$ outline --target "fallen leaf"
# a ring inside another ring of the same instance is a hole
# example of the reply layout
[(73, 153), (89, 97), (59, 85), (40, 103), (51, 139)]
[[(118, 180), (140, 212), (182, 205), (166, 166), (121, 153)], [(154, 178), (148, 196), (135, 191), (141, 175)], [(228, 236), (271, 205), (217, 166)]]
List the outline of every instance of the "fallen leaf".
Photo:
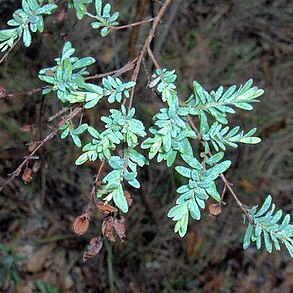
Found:
[(221, 206), (220, 204), (213, 204), (209, 205), (209, 211), (210, 215), (214, 216), (218, 216), (221, 212), (222, 211)]
[(102, 213), (107, 214), (117, 212), (117, 208), (112, 206), (109, 204), (105, 204), (102, 202), (98, 202), (97, 205), (98, 210)]
[(104, 218), (102, 225), (102, 233), (104, 236), (104, 237), (113, 242), (115, 242), (115, 237), (113, 231), (114, 233), (113, 227), (114, 229), (114, 218), (112, 216), (108, 216)]
[(28, 260), (27, 264), (27, 268), (28, 272), (34, 273), (40, 271), (43, 267), (47, 258), (50, 254), (54, 247), (54, 245), (52, 244), (48, 244), (35, 251), (32, 255)]
[(88, 247), (86, 252), (84, 253), (83, 257), (83, 261), (87, 261), (88, 259), (92, 258), (97, 255), (100, 251), (103, 245), (101, 237), (96, 237), (98, 238), (93, 238), (91, 239)]
[(125, 191), (124, 194), (125, 197), (129, 208), (130, 207), (131, 207), (133, 203), (133, 200), (131, 194), (127, 191)]
[(82, 235), (86, 233), (89, 227), (89, 220), (87, 215), (85, 214), (76, 218), (72, 226), (72, 231), (78, 235)]
[(31, 177), (32, 171), (32, 169), (28, 167), (27, 166), (23, 173), (22, 177), (22, 181), (23, 180), (25, 184), (30, 183), (33, 179), (32, 175)]
[(114, 221), (114, 227), (115, 231), (120, 239), (123, 241), (125, 239), (126, 235), (126, 220), (124, 216), (120, 216), (120, 218), (115, 218)]

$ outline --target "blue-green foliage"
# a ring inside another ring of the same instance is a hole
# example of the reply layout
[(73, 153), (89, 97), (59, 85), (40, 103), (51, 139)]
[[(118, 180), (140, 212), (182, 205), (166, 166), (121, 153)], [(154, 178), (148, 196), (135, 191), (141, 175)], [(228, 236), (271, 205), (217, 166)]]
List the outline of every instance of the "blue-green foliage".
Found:
[(76, 128), (74, 130), (74, 127), (71, 122), (66, 122), (62, 127), (61, 125), (60, 130), (62, 130), (61, 137), (61, 139), (65, 139), (68, 135), (70, 135), (74, 143), (77, 147), (81, 147), (82, 145), (81, 139), (78, 137), (88, 129), (88, 124), (84, 123), (80, 125)]
[(111, 155), (111, 151), (115, 150), (116, 146), (123, 142), (130, 148), (134, 148), (138, 143), (138, 137), (142, 137), (146, 135), (144, 126), (142, 122), (137, 119), (133, 118), (135, 113), (135, 109), (133, 108), (127, 113), (125, 106), (121, 106), (121, 110), (112, 109), (110, 110), (111, 116), (104, 116), (100, 119), (105, 123), (105, 130), (100, 133), (92, 127), (88, 127), (89, 132), (93, 138), (91, 142), (85, 145), (82, 150), (83, 154), (78, 157), (76, 161), (76, 165), (80, 165), (84, 163), (89, 160), (94, 162), (98, 157), (101, 161), (103, 158), (110, 159)]
[(92, 3), (93, 0), (70, 0), (68, 4), (69, 8), (73, 8), (75, 9), (77, 18), (80, 20), (85, 16), (87, 11), (86, 6), (88, 4)]
[(177, 77), (173, 71), (170, 72), (165, 69), (161, 71), (157, 70), (153, 77), (154, 79), (150, 85), (152, 87), (156, 86), (159, 92), (162, 93), (162, 100), (167, 103), (169, 107), (160, 109), (160, 112), (156, 114), (153, 118), (155, 122), (155, 125), (149, 129), (149, 130), (153, 136), (146, 139), (141, 146), (144, 149), (149, 149), (149, 158), (152, 159), (157, 155), (157, 161), (166, 160), (168, 166), (172, 166), (178, 153), (183, 157), (187, 155), (192, 156), (192, 147), (188, 138), (197, 138), (195, 133), (186, 121), (186, 111), (180, 107), (175, 84), (173, 83)]
[(75, 51), (70, 42), (66, 42), (63, 48), (61, 57), (55, 59), (57, 66), (47, 68), (40, 70), (39, 74), (39, 78), (44, 81), (52, 85), (52, 87), (43, 91), (44, 95), (52, 91), (57, 91), (57, 97), (64, 103), (71, 103), (84, 102), (89, 96), (102, 97), (101, 93), (96, 91), (95, 85), (92, 85), (91, 91), (86, 91), (90, 85), (85, 83), (85, 76), (89, 74), (86, 70), (86, 67), (94, 63), (95, 59), (91, 57), (87, 57), (80, 59), (72, 56)]
[(85, 82), (85, 78), (88, 74), (86, 67), (94, 63), (95, 59), (91, 57), (86, 57), (81, 59), (72, 56), (75, 51), (70, 42), (66, 42), (63, 48), (61, 57), (55, 59), (57, 66), (43, 69), (39, 72), (39, 78), (44, 81), (50, 84), (50, 88), (44, 90), (43, 93), (46, 94), (52, 91), (56, 91), (58, 96), (62, 103), (69, 104), (85, 102), (85, 108), (92, 108), (104, 97), (108, 97), (108, 102), (114, 102), (116, 101), (121, 102), (122, 97), (129, 97), (128, 90), (136, 84), (132, 82), (123, 83), (120, 79), (109, 77), (103, 79), (101, 86)]
[[(149, 149), (149, 159), (153, 158), (157, 155), (157, 161), (166, 160), (168, 166), (172, 166), (178, 153), (188, 167), (180, 166), (175, 167), (177, 172), (188, 179), (188, 183), (178, 188), (177, 191), (180, 195), (174, 207), (169, 211), (168, 216), (176, 221), (175, 230), (182, 238), (187, 230), (189, 216), (198, 221), (201, 217), (200, 209), (204, 209), (206, 200), (210, 197), (220, 202), (220, 196), (217, 190), (215, 180), (231, 166), (230, 160), (221, 161), (225, 154), (219, 150), (226, 150), (226, 146), (237, 147), (237, 143), (259, 143), (260, 139), (252, 136), (257, 129), (253, 129), (246, 134), (238, 126), (230, 130), (229, 126), (222, 125), (227, 123), (227, 113), (235, 113), (233, 106), (248, 110), (252, 108), (251, 104), (263, 91), (251, 86), (251, 80), (237, 90), (235, 86), (230, 87), (225, 93), (222, 86), (215, 92), (207, 93), (199, 83), (194, 82), (194, 94), (185, 102), (179, 101), (175, 83), (177, 77), (174, 70), (170, 71), (164, 69), (155, 71), (150, 87), (155, 87), (162, 96), (162, 101), (167, 103), (168, 107), (162, 109), (154, 117), (155, 125), (149, 129), (153, 136), (146, 139), (142, 144), (142, 148)], [(188, 115), (198, 116), (200, 127), (199, 132), (205, 146), (201, 163), (194, 155), (191, 140), (197, 140), (198, 136), (188, 121)], [(217, 153), (213, 154), (210, 147), (210, 142)]]
[(128, 205), (124, 194), (122, 182), (124, 180), (130, 185), (135, 188), (139, 188), (140, 184), (136, 177), (137, 177), (137, 170), (138, 166), (142, 167), (146, 162), (146, 160), (143, 155), (142, 155), (135, 150), (130, 148), (128, 151), (126, 151), (123, 158), (116, 156), (112, 156), (108, 161), (113, 170), (104, 177), (103, 182), (106, 184), (102, 186), (101, 190), (99, 190), (97, 195), (100, 197), (107, 194), (103, 201), (108, 202), (113, 199), (115, 204), (122, 212), (126, 213), (128, 210)]
[(191, 109), (189, 114), (196, 115), (204, 115), (208, 114), (212, 116), (219, 122), (223, 124), (228, 124), (227, 113), (234, 114), (235, 112), (234, 107), (246, 110), (253, 110), (252, 102), (259, 102), (255, 99), (263, 94), (263, 90), (256, 87), (252, 87), (253, 81), (254, 80), (250, 79), (242, 86), (240, 86), (238, 90), (235, 85), (231, 86), (228, 90), (224, 91), (224, 89), (221, 85), (216, 91), (211, 91), (209, 94), (196, 80), (193, 85), (194, 94), (185, 102)]
[(210, 196), (219, 203), (220, 199), (220, 196), (217, 190), (215, 182), (219, 175), (226, 171), (230, 167), (231, 163), (229, 160), (224, 161), (208, 169), (194, 158), (193, 159), (192, 169), (182, 166), (177, 166), (176, 171), (180, 174), (188, 179), (188, 184), (180, 186), (177, 191), (180, 195), (176, 201), (176, 205), (169, 211), (168, 215), (172, 220), (177, 222), (174, 230), (182, 237), (184, 236), (187, 230), (189, 213), (193, 219), (198, 220), (202, 219), (200, 209), (205, 209), (205, 202)]
[(258, 249), (259, 249), (264, 245), (268, 252), (272, 252), (274, 248), (277, 250), (281, 250), (280, 243), (284, 244), (293, 259), (293, 226), (290, 222), (290, 216), (288, 213), (282, 220), (282, 210), (278, 209), (275, 213), (275, 205), (272, 201), (272, 198), (269, 194), (261, 207), (258, 211), (257, 209), (257, 205), (248, 210), (251, 217), (253, 219), (254, 225), (249, 223), (245, 234), (243, 244), (243, 248), (246, 249), (250, 246), (251, 242), (255, 242)]
[(107, 36), (110, 32), (111, 27), (117, 26), (119, 23), (115, 20), (117, 20), (119, 16), (119, 12), (116, 12), (111, 15), (110, 13), (111, 9), (111, 5), (112, 4), (108, 3), (103, 6), (102, 1), (103, 0), (95, 0), (95, 5), (96, 15), (93, 17), (97, 20), (90, 25), (95, 29), (101, 29), (100, 33), (102, 37), (103, 37)]
[(102, 0), (95, 0), (95, 14), (88, 12), (86, 6), (88, 4), (93, 2), (93, 0), (70, 0), (69, 4), (69, 8), (74, 8), (76, 11), (77, 18), (80, 20), (86, 15), (96, 20), (91, 23), (92, 28), (99, 29), (102, 37), (106, 36), (110, 33), (111, 29), (119, 24), (117, 20), (119, 16), (119, 12), (114, 12), (116, 13), (111, 14), (111, 4), (107, 2), (104, 6)]
[(260, 138), (252, 136), (256, 131), (255, 127), (245, 134), (243, 130), (240, 130), (239, 125), (230, 130), (229, 126), (224, 126), (218, 122), (214, 122), (211, 126), (206, 132), (202, 133), (202, 139), (206, 142), (205, 146), (209, 149), (209, 143), (211, 143), (216, 151), (222, 150), (226, 150), (226, 146), (230, 146), (235, 148), (239, 145), (236, 143), (256, 144), (262, 141)]
[[(119, 109), (110, 109), (110, 116), (101, 116), (101, 121), (105, 123), (105, 127), (103, 131), (99, 132), (95, 127), (84, 123), (75, 128), (71, 120), (59, 129), (62, 130), (61, 137), (63, 139), (70, 136), (76, 146), (82, 149), (82, 153), (76, 160), (76, 165), (81, 165), (88, 161), (107, 160), (110, 166), (114, 169), (107, 174), (103, 180), (104, 185), (97, 191), (97, 196), (102, 197), (105, 202), (113, 200), (117, 207), (123, 212), (128, 212), (128, 207), (123, 188), (123, 181), (136, 188), (140, 187), (137, 177), (137, 170), (138, 166), (142, 167), (146, 162), (145, 157), (134, 149), (139, 143), (138, 139), (146, 135), (145, 128), (142, 122), (134, 117), (135, 113), (135, 108), (127, 110), (123, 104)], [(102, 79), (102, 84), (98, 85), (87, 83), (84, 78), (88, 73), (85, 66), (91, 65), (95, 60), (90, 57), (80, 59), (71, 56), (76, 52), (68, 41), (64, 46), (61, 57), (56, 59), (57, 66), (40, 70), (39, 78), (51, 85), (44, 93), (48, 93), (51, 91), (56, 91), (58, 97), (62, 103), (83, 103), (86, 109), (95, 107), (103, 97), (106, 97), (109, 103), (121, 103), (123, 99), (129, 98), (129, 89), (136, 85), (132, 81), (124, 83), (118, 78), (114, 78), (110, 76)], [(123, 156), (118, 156), (114, 154), (115, 148), (123, 142)], [(80, 135), (90, 135), (91, 141), (83, 145)]]
[(10, 29), (0, 30), (0, 48), (1, 52), (6, 51), (9, 47), (12, 48), (16, 40), (22, 38), (23, 42), (26, 47), (30, 46), (32, 40), (31, 33), (36, 31), (43, 32), (44, 28), (44, 21), (43, 16), (51, 14), (53, 10), (57, 8), (57, 4), (47, 4), (42, 6), (37, 0), (22, 0), (22, 8), (17, 10), (13, 14), (13, 18), (6, 23), (13, 28)]
[(86, 109), (94, 107), (99, 101), (103, 96), (108, 97), (108, 102), (111, 103), (117, 102), (121, 102), (123, 97), (128, 98), (129, 98), (129, 89), (133, 87), (136, 83), (132, 81), (125, 83), (124, 83), (118, 78), (114, 78), (110, 76), (107, 77), (102, 79), (102, 83), (103, 87), (94, 86), (94, 87), (91, 85), (86, 87), (90, 90), (92, 90), (100, 94), (98, 95), (88, 95), (85, 100), (86, 102), (85, 107)]

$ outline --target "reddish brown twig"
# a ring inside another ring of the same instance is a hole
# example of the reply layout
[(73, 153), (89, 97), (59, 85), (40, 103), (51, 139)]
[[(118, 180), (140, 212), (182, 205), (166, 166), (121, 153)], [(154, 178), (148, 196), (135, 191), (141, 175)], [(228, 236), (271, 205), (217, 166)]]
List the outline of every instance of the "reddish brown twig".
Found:
[(49, 89), (50, 87), (51, 86), (46, 86), (44, 87), (34, 88), (29, 90), (23, 91), (25, 92), (13, 93), (9, 93), (8, 95), (8, 93), (2, 96), (1, 97), (0, 99), (10, 98), (13, 97), (17, 97), (25, 95), (29, 95), (28, 96), (41, 91), (45, 89)]
[[(158, 14), (155, 19), (150, 30), (145, 42), (139, 54), (132, 76), (131, 80), (135, 82), (137, 81), (138, 76), (141, 66), (142, 61), (145, 54), (150, 46), (151, 43), (154, 37), (155, 33), (157, 27), (167, 8), (171, 2), (171, 0), (166, 0), (161, 8), (158, 13)], [(128, 106), (128, 110), (130, 110), (132, 106), (134, 91), (135, 88), (132, 88), (130, 95), (129, 103)], [(123, 104), (125, 104), (127, 100), (124, 100)]]
[(124, 29), (137, 26), (142, 24), (151, 22), (152, 21), (156, 19), (154, 18), (149, 18), (151, 19), (144, 20), (137, 22), (125, 25), (111, 27), (111, 30), (115, 31), (117, 30)]
[(103, 78), (104, 77), (108, 77), (106, 76), (113, 75), (115, 77), (116, 77), (133, 69), (135, 65), (137, 58), (134, 59), (134, 60), (127, 62), (124, 66), (119, 69), (112, 71), (106, 72), (108, 73), (97, 74), (86, 78), (86, 80), (99, 79)]

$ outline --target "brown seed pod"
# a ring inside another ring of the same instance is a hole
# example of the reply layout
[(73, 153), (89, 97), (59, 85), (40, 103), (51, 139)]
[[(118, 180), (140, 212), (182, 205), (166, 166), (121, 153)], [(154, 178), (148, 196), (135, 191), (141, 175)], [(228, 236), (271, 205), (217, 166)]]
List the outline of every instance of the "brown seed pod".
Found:
[(78, 235), (82, 235), (86, 233), (89, 227), (89, 220), (87, 214), (85, 214), (76, 218), (72, 226), (72, 231)]
[(92, 258), (97, 255), (100, 251), (103, 245), (103, 243), (101, 237), (96, 237), (98, 238), (93, 238), (91, 239), (88, 247), (86, 252), (84, 253), (83, 257), (83, 261), (87, 261), (88, 259)]
[(32, 171), (32, 169), (28, 167), (27, 166), (23, 173), (22, 177), (22, 181), (23, 180), (25, 184), (30, 183), (33, 179), (32, 175), (31, 177)]
[(114, 225), (114, 218), (112, 216), (108, 216), (104, 218), (102, 225), (102, 233), (104, 237), (113, 242), (115, 242), (114, 229), (113, 231)]
[(102, 213), (107, 214), (115, 212), (117, 212), (117, 208), (112, 206), (109, 204), (105, 204), (102, 202), (98, 202), (97, 205), (98, 210)]
[(221, 208), (221, 204), (213, 204), (209, 205), (209, 211), (210, 215), (214, 216), (218, 216), (221, 212), (222, 211)]
[(125, 239), (126, 235), (126, 220), (124, 216), (120, 216), (120, 218), (115, 218), (114, 221), (114, 227), (115, 231), (120, 239), (123, 241)]

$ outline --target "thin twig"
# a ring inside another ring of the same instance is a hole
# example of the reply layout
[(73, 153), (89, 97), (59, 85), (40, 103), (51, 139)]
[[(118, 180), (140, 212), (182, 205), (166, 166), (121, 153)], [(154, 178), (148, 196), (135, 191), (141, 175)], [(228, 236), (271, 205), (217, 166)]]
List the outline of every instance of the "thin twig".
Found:
[[(158, 13), (149, 32), (149, 33), (143, 46), (138, 57), (131, 80), (135, 82), (137, 81), (138, 75), (141, 67), (141, 63), (145, 54), (147, 51), (154, 37), (157, 27), (167, 8), (171, 2), (171, 0), (166, 0), (161, 8)], [(134, 88), (132, 88), (131, 92), (128, 106), (128, 110), (130, 110), (132, 106), (133, 99), (134, 93)], [(123, 103), (125, 104), (125, 99)]]
[(137, 22), (125, 25), (117, 26), (115, 26), (111, 27), (111, 30), (116, 31), (116, 30), (125, 29), (131, 27), (137, 26), (142, 24), (151, 22), (155, 20), (155, 18), (149, 18), (151, 19), (144, 20)]
[(24, 95), (28, 95), (28, 96), (41, 91), (47, 89), (51, 88), (51, 86), (43, 86), (45, 87), (32, 88), (34, 89), (27, 90), (23, 92), (15, 93), (9, 93), (8, 95), (8, 93), (0, 97), (0, 99), (2, 99), (14, 97), (18, 97)]
[(133, 59), (135, 60), (130, 61), (124, 65), (124, 66), (119, 69), (115, 70), (100, 74), (98, 74), (85, 78), (85, 80), (100, 79), (107, 76), (112, 75), (115, 77), (127, 72), (133, 69), (135, 65), (137, 58)]
[(19, 43), (20, 39), (19, 37), (14, 43), (2, 57), (0, 60), (0, 64), (7, 59), (7, 58), (9, 54), (18, 43)]
[(148, 54), (156, 68), (156, 69), (160, 69), (161, 68), (156, 59), (154, 56), (154, 55), (151, 49), (149, 47), (148, 50)]

